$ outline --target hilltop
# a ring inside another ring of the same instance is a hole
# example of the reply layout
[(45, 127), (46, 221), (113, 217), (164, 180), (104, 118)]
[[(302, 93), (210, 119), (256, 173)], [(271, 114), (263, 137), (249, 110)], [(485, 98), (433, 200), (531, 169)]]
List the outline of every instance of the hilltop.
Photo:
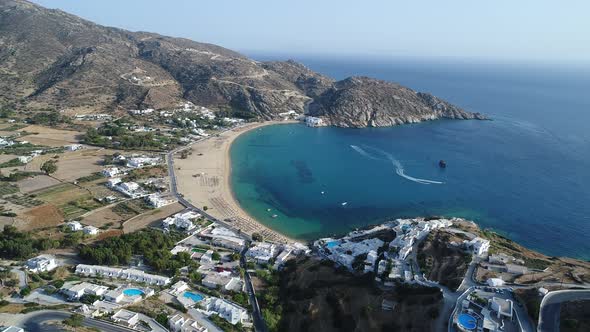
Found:
[(13, 105), (20, 109), (62, 109), (69, 113), (86, 113), (108, 110), (146, 108), (165, 109), (189, 101), (202, 106), (227, 110), (243, 117), (265, 120), (276, 118), (279, 113), (293, 110), (300, 114), (306, 113), (323, 118), (327, 124), (346, 127), (385, 126), (442, 118), (463, 119), (483, 119), (482, 115), (465, 111), (426, 93), (419, 93), (396, 84), (362, 77), (355, 77), (337, 81), (317, 73), (294, 61), (274, 62), (258, 62), (236, 52), (219, 46), (145, 32), (134, 32), (99, 25), (59, 10), (47, 9), (24, 0), (0, 0), (0, 104)]

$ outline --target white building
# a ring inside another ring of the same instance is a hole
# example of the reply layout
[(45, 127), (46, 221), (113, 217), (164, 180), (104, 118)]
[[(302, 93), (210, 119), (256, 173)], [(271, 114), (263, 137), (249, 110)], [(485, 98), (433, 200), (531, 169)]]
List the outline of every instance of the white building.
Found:
[(118, 175), (121, 173), (118, 167), (110, 167), (110, 168), (106, 168), (101, 171), (101, 174), (107, 177), (113, 177)]
[(58, 266), (54, 257), (50, 255), (40, 255), (30, 259), (26, 261), (25, 265), (28, 270), (34, 273), (45, 272), (50, 271), (54, 269)]
[(169, 288), (169, 293), (175, 296), (180, 294), (187, 290), (189, 287), (187, 283), (181, 280), (172, 285), (170, 289)]
[(192, 319), (186, 319), (179, 314), (177, 314), (171, 317), (168, 320), (170, 331), (175, 332), (206, 332), (209, 330)]
[(254, 258), (257, 262), (262, 263), (267, 263), (276, 256), (276, 245), (271, 243), (265, 242), (257, 242), (254, 246), (248, 249), (246, 255)]
[(156, 165), (160, 162), (160, 158), (154, 157), (132, 157), (127, 160), (127, 167), (134, 168), (140, 168), (146, 166), (151, 166)]
[(479, 237), (477, 237), (467, 242), (466, 243), (467, 247), (471, 249), (473, 253), (479, 256), (485, 255), (488, 251), (490, 246), (490, 241)]
[(111, 181), (113, 181), (113, 183), (118, 183), (115, 185), (113, 185), (113, 189), (114, 189), (122, 193), (127, 196), (132, 198), (136, 198), (140, 197), (146, 193), (140, 188), (139, 184), (138, 184), (134, 182), (126, 182), (122, 183), (120, 179), (116, 178), (112, 178), (114, 179), (109, 180), (109, 185), (111, 185)]
[(201, 217), (201, 214), (191, 211), (184, 212), (178, 213), (171, 217), (167, 218), (162, 221), (164, 228), (168, 228), (173, 225), (178, 229), (186, 231), (191, 231), (196, 227), (193, 222), (195, 220)]
[(223, 272), (213, 272), (209, 273), (203, 278), (201, 282), (203, 286), (213, 289), (218, 289), (226, 291), (240, 291), (242, 288), (242, 283), (240, 279), (232, 276), (228, 270)]
[(139, 321), (139, 314), (125, 309), (121, 309), (115, 313), (112, 317), (113, 321), (117, 323), (125, 325), (129, 327), (134, 327)]
[(67, 226), (69, 230), (73, 232), (80, 231), (81, 231), (83, 227), (80, 222), (76, 221), (72, 221), (67, 223), (66, 224), (66, 228)]
[(213, 260), (212, 256), (213, 254), (213, 250), (208, 250), (201, 256), (200, 260), (200, 264), (203, 265), (213, 264)]
[(505, 284), (504, 280), (503, 280), (499, 278), (490, 278), (486, 281), (489, 286), (494, 287), (500, 287), (504, 285)]
[(497, 318), (499, 319), (503, 318), (507, 318), (511, 320), (513, 316), (513, 303), (510, 299), (506, 299), (494, 297), (490, 300), (491, 308), (491, 309), (495, 311), (497, 314)]
[(107, 301), (114, 303), (118, 303), (123, 300), (125, 296), (122, 289), (118, 288), (118, 289), (111, 290), (107, 292), (104, 296), (104, 300)]
[(60, 290), (68, 299), (72, 299), (77, 300), (85, 294), (93, 295), (97, 296), (101, 296), (109, 290), (106, 286), (98, 285), (86, 282), (76, 284), (64, 285)]
[(155, 208), (159, 208), (163, 206), (168, 205), (174, 202), (173, 200), (169, 200), (162, 198), (159, 194), (155, 193), (148, 195), (145, 199), (147, 203), (151, 206)]
[(227, 248), (238, 251), (241, 251), (245, 245), (245, 240), (237, 235), (236, 233), (224, 227), (215, 226), (216, 227), (203, 230), (198, 236), (204, 237), (210, 239), (211, 243), (216, 246)]
[(115, 268), (104, 266), (80, 264), (76, 268), (76, 273), (89, 276), (90, 275), (121, 279), (137, 282), (141, 282), (154, 285), (159, 285), (161, 286), (169, 284), (171, 280), (169, 277), (149, 274), (139, 270), (133, 269), (125, 269)]
[(22, 164), (26, 164), (32, 160), (34, 158), (31, 156), (19, 156), (18, 158), (19, 162), (24, 163)]
[(129, 110), (128, 112), (133, 115), (145, 115), (150, 114), (154, 112), (154, 109), (148, 108), (149, 109), (139, 110)]
[(306, 116), (305, 118), (305, 122), (307, 126), (314, 127), (325, 126), (325, 124), (323, 120), (321, 118), (309, 116)]
[(99, 233), (99, 229), (96, 227), (90, 225), (83, 227), (83, 233), (87, 235), (97, 235)]
[(248, 316), (247, 310), (239, 306), (222, 299), (210, 297), (201, 301), (199, 304), (201, 304), (204, 310), (211, 314), (216, 314), (227, 321), (234, 325), (240, 322), (246, 321)]
[(68, 145), (64, 146), (65, 150), (70, 151), (75, 151), (79, 150), (83, 148), (83, 146), (79, 144), (70, 144), (72, 145)]

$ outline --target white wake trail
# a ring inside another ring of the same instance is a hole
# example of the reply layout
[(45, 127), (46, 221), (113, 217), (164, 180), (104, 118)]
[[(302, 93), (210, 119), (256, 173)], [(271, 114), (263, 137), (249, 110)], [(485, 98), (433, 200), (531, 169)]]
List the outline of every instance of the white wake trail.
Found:
[(378, 158), (370, 154), (364, 150), (360, 147), (355, 145), (350, 145), (351, 148), (363, 156), (368, 158), (371, 159), (376, 160), (380, 160), (380, 158)]
[[(408, 180), (418, 183), (427, 185), (434, 184), (444, 184), (444, 182), (437, 181), (425, 179), (417, 178), (405, 174), (405, 170), (401, 162), (393, 157), (393, 155), (387, 152), (373, 147), (368, 146), (365, 148), (372, 150), (385, 156), (387, 160), (391, 162), (395, 169), (396, 174)], [(355, 145), (350, 145), (353, 149), (362, 155), (368, 158), (376, 160), (383, 160), (372, 155), (366, 151), (359, 147)]]

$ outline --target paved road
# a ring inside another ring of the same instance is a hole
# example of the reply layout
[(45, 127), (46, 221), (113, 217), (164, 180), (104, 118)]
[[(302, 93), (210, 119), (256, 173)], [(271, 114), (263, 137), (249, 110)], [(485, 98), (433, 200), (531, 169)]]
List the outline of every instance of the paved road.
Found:
[(540, 306), (540, 311), (537, 332), (548, 332), (559, 331), (561, 303), (570, 301), (585, 300), (590, 300), (590, 290), (563, 290), (559, 291), (549, 292), (543, 299)]
[[(64, 330), (47, 324), (53, 321), (61, 321), (71, 316), (73, 313), (58, 311), (41, 311), (29, 315), (18, 325), (24, 328), (28, 332), (45, 332), (64, 331)], [(89, 318), (85, 318), (83, 322), (83, 326), (99, 329), (97, 330), (108, 332), (129, 332), (134, 330), (102, 321)]]
[(240, 254), (240, 265), (244, 271), (244, 276), (246, 287), (246, 289), (252, 308), (253, 323), (255, 328), (255, 331), (260, 332), (268, 332), (268, 330), (261, 313), (258, 301), (255, 294), (255, 291), (252, 285), (250, 276), (247, 270), (245, 253), (246, 253), (248, 246), (245, 247)]

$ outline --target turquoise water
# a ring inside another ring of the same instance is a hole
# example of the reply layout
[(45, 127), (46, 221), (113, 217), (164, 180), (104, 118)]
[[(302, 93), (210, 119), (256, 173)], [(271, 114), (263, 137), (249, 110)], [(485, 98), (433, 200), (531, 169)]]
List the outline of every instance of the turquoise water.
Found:
[(195, 302), (199, 302), (199, 301), (203, 300), (203, 296), (199, 294), (187, 291), (183, 293), (183, 296), (192, 300)]
[[(237, 199), (246, 211), (270, 227), (293, 237), (304, 240), (348, 232), (354, 228), (398, 217), (433, 215), (459, 216), (475, 220), (482, 226), (491, 228), (529, 247), (551, 255), (564, 255), (588, 259), (590, 255), (590, 243), (586, 240), (590, 230), (590, 124), (590, 76), (548, 70), (544, 75), (538, 71), (464, 68), (456, 64), (451, 68), (432, 65), (424, 69), (424, 64), (380, 65), (381, 71), (355, 64), (330, 65), (333, 77), (346, 74), (377, 74), (419, 90), (432, 92), (467, 109), (487, 113), (495, 121), (460, 121), (446, 120), (387, 128), (350, 129), (332, 128), (309, 128), (299, 124), (268, 126), (244, 134), (237, 139), (231, 148), (233, 189)], [(447, 169), (440, 169), (437, 164), (441, 158), (447, 162)]]
[(331, 242), (327, 242), (326, 245), (327, 248), (332, 248), (339, 245), (341, 243), (338, 241), (329, 241)]
[(134, 288), (128, 288), (123, 291), (123, 294), (126, 296), (134, 296), (143, 295), (144, 293), (142, 290)]
[(477, 327), (476, 323), (476, 319), (472, 316), (468, 314), (460, 314), (458, 317), (458, 321), (460, 325), (462, 325), (465, 329), (472, 330), (476, 328)]

